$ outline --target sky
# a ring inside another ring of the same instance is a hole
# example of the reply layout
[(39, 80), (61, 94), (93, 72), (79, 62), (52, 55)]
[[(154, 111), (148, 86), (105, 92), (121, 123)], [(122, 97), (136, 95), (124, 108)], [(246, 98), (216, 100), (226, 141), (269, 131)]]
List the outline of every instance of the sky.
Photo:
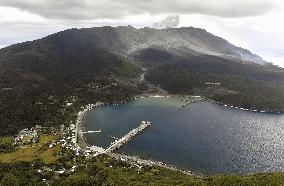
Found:
[(0, 0), (0, 48), (1, 48), (17, 43), (41, 38), (50, 34), (70, 28), (94, 27), (107, 25), (114, 26), (132, 25), (137, 28), (146, 27), (153, 27), (159, 29), (170, 27), (187, 27), (191, 26), (205, 29), (211, 33), (221, 37), (238, 46), (248, 49), (252, 52), (258, 54), (266, 60), (280, 66), (284, 67), (284, 24), (282, 23), (284, 19), (284, 1), (280, 0), (70, 0)]

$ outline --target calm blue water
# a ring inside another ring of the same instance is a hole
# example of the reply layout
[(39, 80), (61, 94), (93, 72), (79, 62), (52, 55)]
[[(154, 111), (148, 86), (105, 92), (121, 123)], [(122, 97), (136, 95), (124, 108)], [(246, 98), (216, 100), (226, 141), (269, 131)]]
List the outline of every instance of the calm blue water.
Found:
[(165, 162), (176, 166), (205, 174), (230, 173), (237, 173), (241, 174), (245, 173), (268, 172), (284, 171), (284, 115), (247, 112), (216, 105), (211, 103), (202, 102), (191, 104), (186, 107), (181, 107), (181, 102), (176, 98), (144, 98), (122, 105), (101, 107), (88, 112), (85, 120), (86, 130), (93, 130), (102, 129), (104, 133), (96, 134), (88, 134), (85, 136), (88, 143), (103, 147), (107, 147), (113, 140), (106, 135), (121, 137), (140, 124), (140, 120), (148, 120), (152, 122), (152, 126), (148, 128), (119, 150), (119, 152)]

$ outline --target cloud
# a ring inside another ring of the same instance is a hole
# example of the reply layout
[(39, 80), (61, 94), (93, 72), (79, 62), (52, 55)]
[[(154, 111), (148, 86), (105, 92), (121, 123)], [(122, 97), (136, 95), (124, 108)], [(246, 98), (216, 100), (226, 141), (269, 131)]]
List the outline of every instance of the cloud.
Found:
[(100, 0), (0, 0), (0, 5), (11, 7), (37, 14), (45, 18), (54, 19), (88, 20), (105, 18), (114, 19), (120, 19), (127, 16), (138, 15), (147, 13), (151, 15), (168, 14), (200, 14), (217, 16), (222, 17), (241, 17), (261, 15), (266, 14), (276, 7), (276, 5), (273, 1), (263, 0), (208, 0), (204, 1), (196, 0), (142, 0), (104, 0), (103, 2)]
[(177, 27), (179, 25), (180, 21), (179, 15), (172, 15), (168, 16), (164, 19), (161, 21), (153, 23), (152, 27), (158, 29), (170, 28)]

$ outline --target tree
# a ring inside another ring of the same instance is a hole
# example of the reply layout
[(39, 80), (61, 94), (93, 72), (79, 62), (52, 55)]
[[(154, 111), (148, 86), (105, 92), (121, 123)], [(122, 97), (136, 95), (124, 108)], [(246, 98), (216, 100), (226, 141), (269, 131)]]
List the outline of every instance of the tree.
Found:
[(8, 173), (4, 175), (0, 183), (1, 186), (16, 186), (20, 185), (20, 183), (17, 177), (12, 174)]

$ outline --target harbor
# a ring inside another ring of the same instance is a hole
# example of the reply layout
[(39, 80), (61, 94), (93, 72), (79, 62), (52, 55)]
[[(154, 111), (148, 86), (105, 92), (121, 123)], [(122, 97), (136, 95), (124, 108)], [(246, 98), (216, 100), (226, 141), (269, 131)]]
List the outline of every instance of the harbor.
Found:
[[(181, 107), (187, 101), (201, 98), (196, 95), (196, 97), (189, 96), (179, 97), (147, 97), (135, 100), (126, 104), (122, 104), (111, 107), (107, 105), (87, 113), (85, 123), (85, 131), (97, 130), (101, 129), (103, 133), (86, 134), (85, 138), (87, 143), (108, 149), (115, 140), (125, 135), (130, 131), (139, 126), (140, 122), (143, 120), (151, 121), (152, 125), (141, 133), (133, 138), (125, 144), (112, 152), (107, 153), (108, 155), (115, 153), (138, 157), (142, 159), (151, 161), (162, 162), (184, 170), (189, 170), (203, 174), (217, 174), (221, 172), (234, 173), (247, 173), (257, 171), (263, 171), (262, 167), (244, 167), (241, 160), (229, 159), (235, 154), (241, 156), (247, 152), (251, 155), (248, 161), (255, 161), (255, 157), (262, 160), (256, 162), (261, 165), (268, 164), (269, 170), (281, 170), (281, 164), (273, 165), (269, 163), (269, 158), (278, 158), (282, 160), (281, 154), (274, 150), (275, 143), (279, 147), (283, 138), (281, 127), (283, 122), (282, 115), (240, 111), (244, 108), (239, 106), (233, 108), (229, 104), (225, 106), (209, 100), (197, 102), (185, 107)], [(273, 140), (268, 143), (266, 139), (272, 135), (276, 136), (277, 140)], [(227, 147), (227, 141), (231, 141), (233, 146)], [(253, 133), (262, 134), (256, 138), (253, 137)], [(257, 147), (256, 149), (251, 149), (251, 144)], [(219, 154), (215, 156), (210, 156), (210, 153)], [(239, 152), (239, 146), (245, 148)], [(268, 151), (270, 152), (271, 156), (266, 156)], [(234, 130), (227, 130), (228, 126)], [(252, 143), (245, 143), (244, 139)], [(265, 146), (265, 151), (260, 150)], [(200, 149), (197, 153), (195, 149)], [(207, 166), (210, 162), (212, 166)], [(266, 122), (265, 126), (261, 123)], [(134, 158), (135, 162), (138, 158)], [(256, 154), (259, 152), (263, 154)]]
[(116, 140), (111, 144), (109, 148), (106, 149), (104, 153), (109, 153), (119, 148), (128, 142), (134, 137), (145, 129), (151, 125), (151, 122), (147, 121), (142, 121), (140, 125), (136, 128), (132, 130), (124, 136), (118, 140)]
[(84, 114), (80, 113), (78, 119), (76, 127), (74, 128), (74, 132), (75, 134), (73, 138), (73, 142), (77, 148), (78, 149), (83, 151), (86, 156), (93, 155), (93, 156), (97, 156), (103, 154), (107, 154), (113, 152), (113, 151), (118, 149), (129, 142), (131, 140), (137, 135), (151, 125), (151, 122), (149, 121), (141, 121), (140, 125), (132, 130), (128, 133), (119, 139), (119, 138), (109, 135), (105, 135), (108, 137), (115, 140), (115, 141), (111, 143), (111, 144), (108, 148), (104, 149), (104, 148), (93, 145), (94, 146), (87, 146), (86, 144), (84, 148), (79, 146), (78, 143), (78, 137), (84, 134), (100, 133), (103, 131), (101, 130), (89, 131), (83, 132), (80, 130), (78, 128), (82, 120), (83, 117), (84, 119)]

